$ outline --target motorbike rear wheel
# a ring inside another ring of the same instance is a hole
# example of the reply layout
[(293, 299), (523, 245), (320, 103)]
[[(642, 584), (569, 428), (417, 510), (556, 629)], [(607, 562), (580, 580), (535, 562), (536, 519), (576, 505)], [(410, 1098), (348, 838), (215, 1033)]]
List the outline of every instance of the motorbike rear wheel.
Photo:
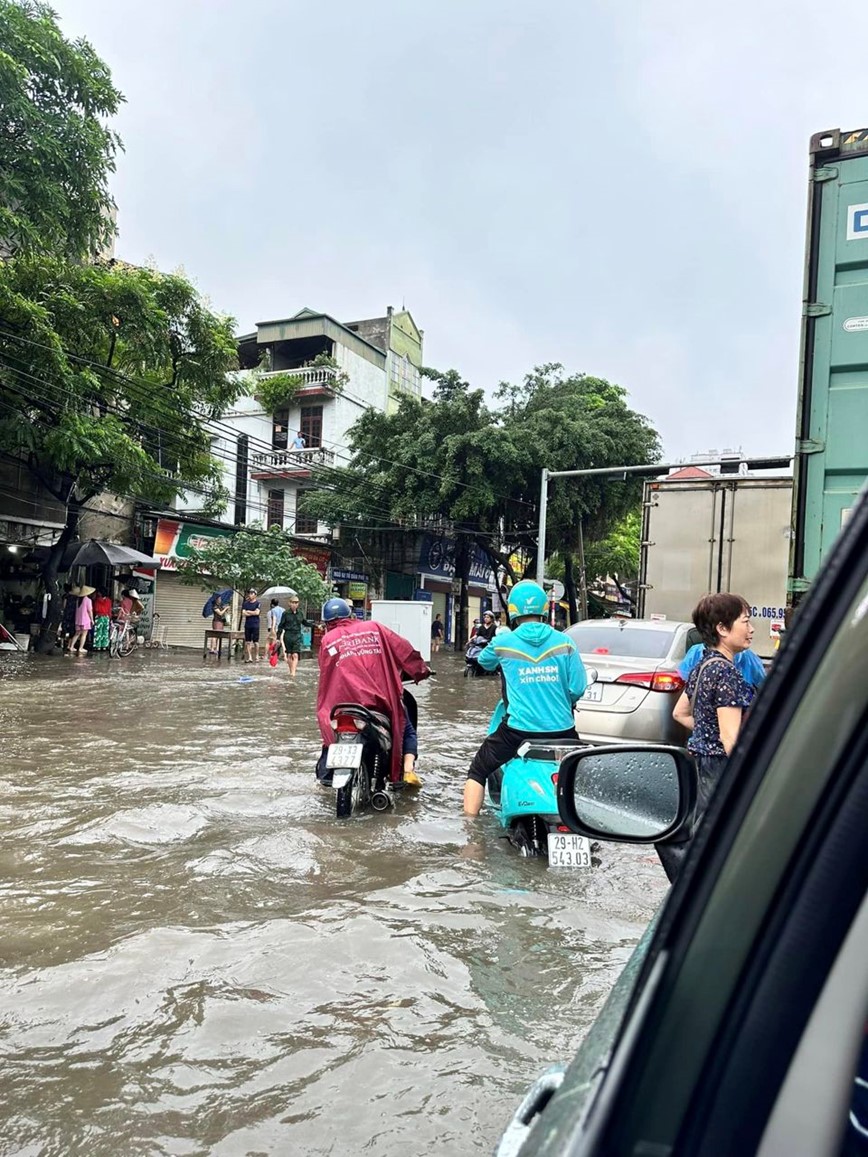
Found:
[(349, 781), (336, 791), (336, 801), (335, 810), (336, 818), (345, 818), (363, 809), (370, 800), (370, 782), (368, 770), (363, 761), (362, 766), (354, 772)]

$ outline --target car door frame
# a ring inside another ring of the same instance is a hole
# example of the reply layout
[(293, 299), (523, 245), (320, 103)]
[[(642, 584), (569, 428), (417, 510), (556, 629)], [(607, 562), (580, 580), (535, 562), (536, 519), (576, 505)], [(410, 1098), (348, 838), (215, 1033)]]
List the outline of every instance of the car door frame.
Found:
[[(729, 1012), (759, 989), (764, 964), (775, 959), (766, 921), (785, 896), (785, 880), (808, 879), (810, 864), (801, 841), (810, 826), (820, 843), (830, 819), (818, 806), (838, 767), (834, 738), (829, 738), (829, 711), (843, 704), (842, 749), (866, 721), (868, 677), (858, 686), (848, 685), (848, 669), (834, 663), (835, 645), (849, 638), (864, 677), (867, 646), (859, 652), (868, 605), (868, 500), (864, 495), (803, 607), (740, 737), (732, 761), (665, 906), (606, 1071), (601, 1074), (595, 1097), (571, 1111), (569, 1075), (526, 1142), (524, 1152), (539, 1155), (697, 1152), (696, 1107), (714, 1102), (713, 1081), (719, 1082), (726, 1065), (736, 1063), (747, 1038), (726, 1021)], [(810, 775), (795, 776), (792, 743), (806, 743), (792, 723), (801, 711), (800, 730), (817, 741)], [(752, 894), (745, 893), (745, 879), (756, 864), (765, 869)], [(703, 962), (709, 975), (701, 1004), (696, 997)], [(736, 917), (731, 945), (721, 941), (721, 928)]]

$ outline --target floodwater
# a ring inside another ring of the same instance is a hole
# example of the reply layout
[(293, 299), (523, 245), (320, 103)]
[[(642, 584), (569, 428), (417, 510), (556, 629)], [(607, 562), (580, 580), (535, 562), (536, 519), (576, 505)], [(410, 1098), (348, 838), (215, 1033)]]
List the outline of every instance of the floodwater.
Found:
[(555, 869), (517, 857), (490, 817), (468, 822), (459, 814), (463, 774), (498, 693), (494, 680), (464, 680), (456, 656), (436, 656), (437, 679), (419, 688), (422, 793), (402, 799), (394, 813), (335, 820), (332, 794), (316, 786), (311, 769), (320, 743), (314, 720), (315, 667), (307, 662), (292, 685), (284, 668), (204, 663), (196, 652), (145, 652), (116, 662), (99, 656), (70, 661), (0, 653), (0, 730), (4, 748), (0, 781), (0, 1153), (40, 1157), (78, 1155), (391, 1155), (490, 1153), (530, 1080), (574, 1052), (667, 887), (652, 849), (605, 845), (592, 872)]

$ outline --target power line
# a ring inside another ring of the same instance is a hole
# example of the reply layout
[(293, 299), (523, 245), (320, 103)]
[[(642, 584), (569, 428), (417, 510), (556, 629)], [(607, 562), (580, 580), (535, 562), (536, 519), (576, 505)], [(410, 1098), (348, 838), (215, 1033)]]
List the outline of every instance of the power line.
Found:
[[(137, 379), (94, 360), (64, 350), (64, 356), (73, 361), (90, 366), (126, 384), (146, 388), (151, 396), (154, 390), (160, 388), (145, 379)], [(470, 489), (471, 485), (457, 480), (451, 482), (442, 475), (416, 467), (406, 463), (376, 455), (370, 455), (374, 460), (450, 484)], [(58, 352), (52, 346), (29, 339), (0, 326), (0, 333), (14, 341), (53, 352)], [(228, 436), (238, 437), (237, 430), (218, 419), (212, 418), (203, 418), (201, 422), (229, 431)], [(497, 493), (496, 497), (533, 508), (535, 504)], [(325, 439), (328, 445), (344, 450), (349, 454), (354, 453), (346, 445)], [(248, 435), (248, 438), (267, 448), (270, 453), (275, 451), (264, 440)], [(374, 408), (351, 395), (351, 399), (366, 409)], [(153, 397), (149, 396), (149, 403), (153, 405)]]
[[(110, 413), (117, 415), (143, 429), (149, 429), (166, 436), (170, 446), (173, 439), (182, 440), (180, 436), (168, 432), (100, 399), (91, 399), (91, 403)], [(162, 481), (181, 483), (178, 488), (188, 493), (197, 493), (206, 497), (213, 497), (213, 489), (183, 482), (169, 474), (165, 475), (145, 471), (152, 477)], [(61, 388), (15, 366), (7, 365), (5, 369), (40, 385), (45, 389), (53, 391), (55, 395), (62, 396)], [(395, 521), (389, 508), (368, 503), (368, 512), (380, 517), (388, 524), (400, 528), (403, 524)], [(311, 474), (314, 481), (320, 474), (333, 481), (338, 472), (334, 467), (317, 465), (312, 467)], [(501, 537), (492, 531), (484, 530), (480, 523), (465, 524), (467, 529), (478, 535), (495, 539)], [(336, 492), (333, 486), (304, 486), (299, 478), (297, 485), (301, 493), (316, 490), (332, 493)], [(212, 447), (209, 452), (215, 457), (221, 459), (228, 465), (235, 466), (236, 458)], [(246, 498), (245, 505), (267, 512), (271, 504), (267, 501), (257, 502), (253, 499)], [(349, 506), (335, 507), (336, 512), (360, 517), (358, 510)], [(382, 496), (386, 489), (386, 484), (369, 479), (367, 484), (373, 487)], [(26, 399), (39, 401), (40, 396), (13, 391)], [(43, 393), (41, 397), (51, 405), (55, 405), (56, 401)], [(282, 476), (276, 467), (274, 473), (275, 479)], [(424, 524), (413, 529), (419, 529), (431, 524)], [(37, 422), (47, 429), (46, 423)]]

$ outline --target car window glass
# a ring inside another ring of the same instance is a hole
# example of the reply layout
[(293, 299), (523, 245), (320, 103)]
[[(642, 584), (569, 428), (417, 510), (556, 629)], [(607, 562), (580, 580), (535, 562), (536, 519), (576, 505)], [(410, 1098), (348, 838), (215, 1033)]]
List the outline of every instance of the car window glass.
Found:
[(668, 631), (638, 628), (634, 629), (624, 629), (591, 623), (586, 623), (569, 628), (568, 633), (582, 654), (595, 654), (653, 659), (662, 659), (668, 654), (672, 643), (672, 634)]

